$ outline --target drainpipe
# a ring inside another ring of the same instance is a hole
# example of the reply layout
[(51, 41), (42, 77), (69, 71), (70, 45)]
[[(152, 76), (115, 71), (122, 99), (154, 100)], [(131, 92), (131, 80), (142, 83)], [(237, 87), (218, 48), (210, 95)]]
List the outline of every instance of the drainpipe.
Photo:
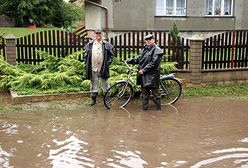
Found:
[(87, 2), (91, 4), (101, 8), (105, 10), (105, 15), (106, 23), (105, 21), (106, 27), (106, 37), (108, 40), (108, 8), (97, 3), (87, 0), (84, 1)]

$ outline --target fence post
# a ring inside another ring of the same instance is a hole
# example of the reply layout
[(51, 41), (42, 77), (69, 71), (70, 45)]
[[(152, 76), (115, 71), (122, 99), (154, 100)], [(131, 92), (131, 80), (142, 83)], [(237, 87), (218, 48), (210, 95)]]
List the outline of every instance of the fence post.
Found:
[(6, 41), (6, 59), (9, 64), (15, 65), (16, 63), (16, 47), (15, 43), (16, 37), (14, 35), (10, 34), (8, 34), (8, 35), (4, 37)]
[(203, 39), (201, 38), (192, 37), (191, 39), (190, 37), (190, 66), (191, 74), (190, 76), (191, 80), (191, 84), (196, 85), (197, 85), (201, 84), (202, 80), (202, 49)]

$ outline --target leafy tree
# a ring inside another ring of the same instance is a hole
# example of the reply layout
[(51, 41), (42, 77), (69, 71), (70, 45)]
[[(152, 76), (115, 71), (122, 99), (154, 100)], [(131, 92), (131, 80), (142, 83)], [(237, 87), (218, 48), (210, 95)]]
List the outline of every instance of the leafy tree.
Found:
[(69, 28), (73, 25), (74, 22), (78, 21), (83, 18), (83, 9), (73, 4), (69, 3), (63, 3), (62, 5), (62, 9), (64, 10), (58, 9), (55, 12), (56, 17), (54, 17), (52, 23), (53, 21), (54, 26), (60, 27), (64, 27), (68, 29)]
[(78, 20), (82, 18), (83, 17), (82, 13), (82, 9), (80, 10), (79, 8), (75, 7), (71, 4), (68, 4), (62, 0), (1, 0), (0, 3), (0, 14), (5, 14), (10, 17), (15, 19), (16, 26), (25, 26), (31, 22), (32, 22), (38, 26), (45, 26), (45, 24), (51, 24), (56, 26), (63, 27), (61, 26), (67, 27), (73, 23), (73, 22)]
[(181, 41), (178, 35), (179, 33), (178, 27), (177, 27), (176, 23), (173, 23), (173, 25), (169, 32), (171, 36), (171, 39), (170, 44), (172, 48), (172, 56), (171, 54), (172, 58), (171, 57), (172, 61), (176, 61), (178, 64), (175, 66), (178, 68), (182, 68), (183, 64), (183, 51), (181, 47)]

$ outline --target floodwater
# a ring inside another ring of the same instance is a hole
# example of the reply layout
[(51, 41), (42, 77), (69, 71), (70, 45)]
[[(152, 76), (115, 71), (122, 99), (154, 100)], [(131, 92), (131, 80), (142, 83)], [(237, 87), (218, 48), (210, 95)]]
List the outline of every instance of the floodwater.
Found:
[(239, 97), (233, 98), (222, 98), (206, 97), (202, 98), (182, 98), (173, 106), (163, 106), (161, 111), (155, 111), (153, 105), (147, 112), (141, 112), (139, 103), (139, 100), (132, 101), (125, 109), (106, 110), (99, 98), (97, 107), (90, 107), (85, 104), (90, 102), (88, 98), (63, 101), (37, 103), (21, 105), (11, 105), (8, 101), (0, 105), (0, 168), (80, 168), (84, 167), (88, 168), (144, 168), (182, 167), (203, 168), (229, 167), (244, 168), (248, 168), (248, 100)]

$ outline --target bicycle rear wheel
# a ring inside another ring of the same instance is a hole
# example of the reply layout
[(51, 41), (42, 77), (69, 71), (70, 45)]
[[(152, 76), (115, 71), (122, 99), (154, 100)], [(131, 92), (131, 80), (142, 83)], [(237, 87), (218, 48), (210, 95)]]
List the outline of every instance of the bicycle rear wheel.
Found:
[(176, 79), (172, 78), (169, 78), (162, 80), (160, 83), (161, 102), (161, 105), (167, 105), (175, 103), (179, 98), (181, 96), (182, 88), (181, 83)]
[(130, 83), (126, 82), (122, 81), (124, 82), (118, 82), (111, 86), (107, 91), (104, 96), (104, 103), (105, 107), (109, 109), (112, 108), (120, 107), (124, 107), (128, 104), (132, 97), (133, 93), (133, 88)]

